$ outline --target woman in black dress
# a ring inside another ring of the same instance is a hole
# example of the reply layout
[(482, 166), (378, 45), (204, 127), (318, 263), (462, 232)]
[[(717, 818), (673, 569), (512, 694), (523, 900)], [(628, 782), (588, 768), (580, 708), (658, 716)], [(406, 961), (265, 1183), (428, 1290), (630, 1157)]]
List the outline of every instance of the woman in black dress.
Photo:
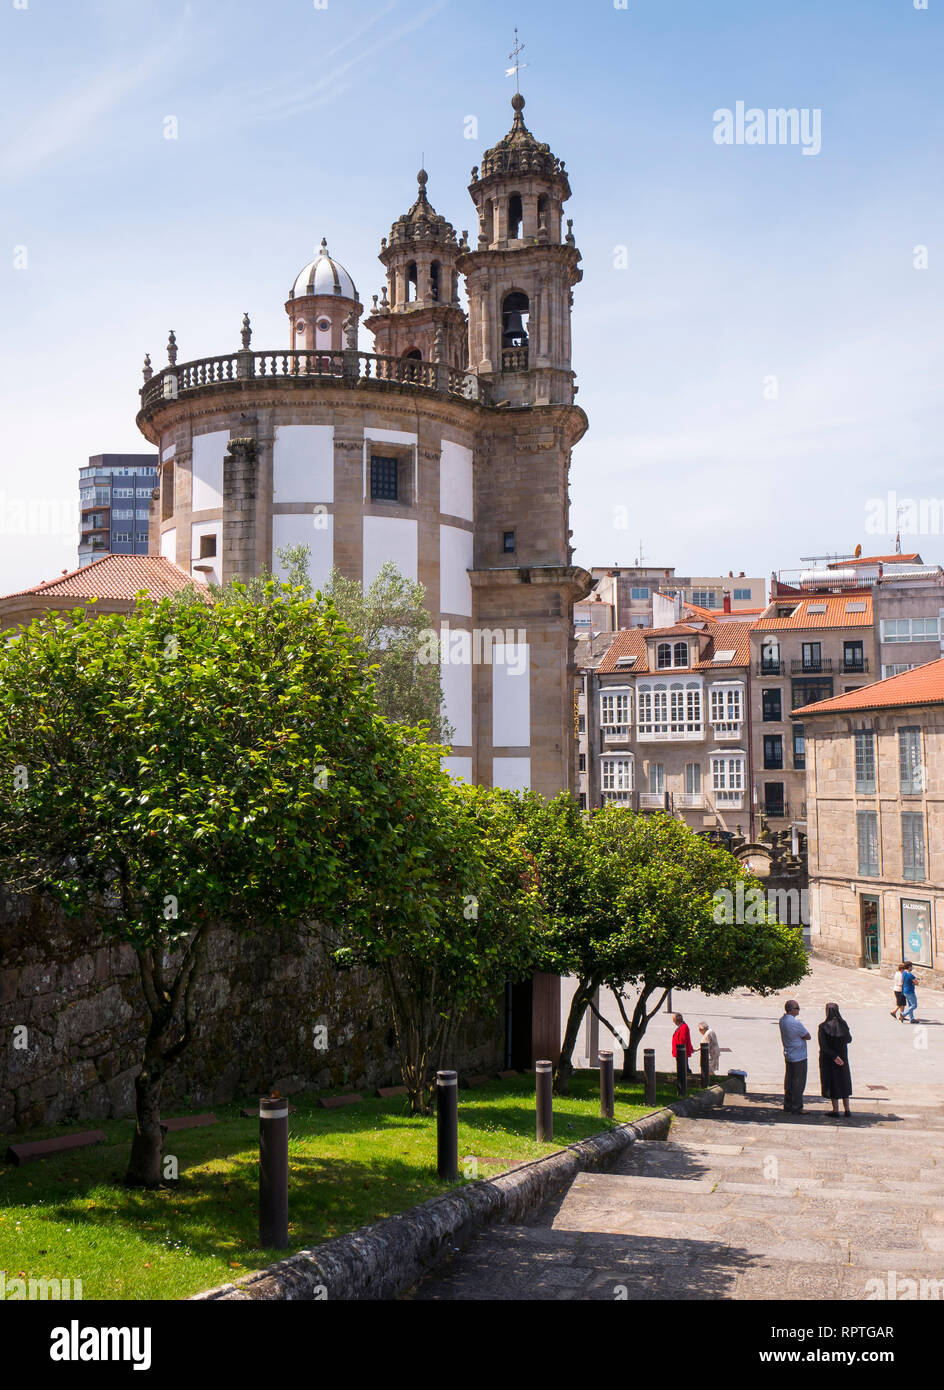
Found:
[(852, 1092), (851, 1075), (848, 1060), (848, 1047), (852, 1040), (850, 1031), (835, 1002), (826, 1003), (826, 1017), (818, 1028), (819, 1060), (822, 1097), (830, 1099), (833, 1113), (839, 1115), (839, 1099), (843, 1101), (844, 1115), (850, 1115), (849, 1098)]

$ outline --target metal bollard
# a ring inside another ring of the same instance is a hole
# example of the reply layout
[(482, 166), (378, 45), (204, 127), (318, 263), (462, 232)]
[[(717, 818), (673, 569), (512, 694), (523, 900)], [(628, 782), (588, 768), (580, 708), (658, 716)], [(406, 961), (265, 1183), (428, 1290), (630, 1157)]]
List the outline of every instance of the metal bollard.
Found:
[(710, 1084), (710, 1068), (709, 1045), (703, 1042), (700, 1046), (701, 1086), (707, 1088)]
[(550, 1142), (553, 1138), (552, 1064), (550, 1060), (540, 1060), (535, 1062), (536, 1087), (536, 1137), (538, 1142)]
[(458, 1097), (457, 1074), (455, 1070), (443, 1070), (436, 1072), (437, 1143), (437, 1177), (445, 1181), (458, 1181)]
[(615, 1098), (614, 1091), (614, 1061), (612, 1051), (598, 1051), (600, 1066), (600, 1090), (601, 1114), (603, 1118), (613, 1119)]
[(655, 1050), (650, 1048), (645, 1048), (644, 1053), (645, 1101), (646, 1105), (655, 1105), (657, 1093)]
[(687, 1096), (688, 1086), (688, 1060), (686, 1048), (680, 1043), (677, 1047), (676, 1063), (677, 1069), (677, 1089), (680, 1096)]
[(284, 1098), (262, 1097), (260, 1101), (259, 1116), (260, 1120), (259, 1145), (260, 1154), (259, 1177), (259, 1238), (261, 1246), (281, 1249), (288, 1248), (288, 1101)]

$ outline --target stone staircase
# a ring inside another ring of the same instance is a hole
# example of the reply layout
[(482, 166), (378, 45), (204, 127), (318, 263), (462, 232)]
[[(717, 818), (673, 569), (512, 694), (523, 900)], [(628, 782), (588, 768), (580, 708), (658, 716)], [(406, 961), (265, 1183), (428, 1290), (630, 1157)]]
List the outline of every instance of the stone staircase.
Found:
[(668, 1140), (632, 1144), (611, 1171), (580, 1173), (565, 1192), (534, 1213), (527, 1224), (487, 1228), (447, 1265), (434, 1271), (407, 1296), (423, 1300), (486, 1299), (603, 1299), (607, 1300), (772, 1299), (944, 1298), (944, 1097), (939, 1088), (922, 1087), (919, 1098), (853, 1100), (853, 1117), (835, 1119), (819, 1100), (801, 1117), (785, 1117), (779, 1095), (727, 1096), (724, 1107), (696, 1118), (675, 1118)]

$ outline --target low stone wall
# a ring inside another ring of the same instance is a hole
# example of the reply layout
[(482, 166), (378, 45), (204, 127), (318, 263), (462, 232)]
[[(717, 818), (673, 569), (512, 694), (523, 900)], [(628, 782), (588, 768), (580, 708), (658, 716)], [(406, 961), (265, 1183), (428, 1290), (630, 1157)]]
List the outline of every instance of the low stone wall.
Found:
[[(220, 927), (210, 933), (205, 970), (196, 994), (196, 1037), (164, 1083), (165, 1114), (176, 1103), (212, 1104), (278, 1089), (284, 1093), (299, 1089), (360, 1088), (400, 1081), (393, 1033), (377, 977), (366, 971), (336, 971), (324, 949), (304, 931), (246, 938)], [(65, 919), (34, 899), (0, 896), (0, 1133), (64, 1121), (116, 1118), (133, 1114), (133, 1082), (139, 1068), (146, 1013), (135, 954), (129, 947), (107, 942), (91, 922)], [(452, 1065), (469, 1070), (484, 1070), (503, 1062), (503, 1016), (499, 1005), (470, 1022), (459, 1042)]]
[(722, 1104), (726, 1092), (745, 1090), (740, 1075), (630, 1123), (599, 1134), (495, 1178), (470, 1183), (442, 1197), (432, 1199), (406, 1212), (301, 1252), (231, 1284), (196, 1295), (193, 1301), (242, 1301), (391, 1300), (415, 1284), (438, 1261), (466, 1243), (475, 1231), (495, 1221), (519, 1221), (541, 1202), (568, 1184), (579, 1171), (608, 1166), (627, 1146), (641, 1140), (666, 1138), (674, 1114), (693, 1115)]

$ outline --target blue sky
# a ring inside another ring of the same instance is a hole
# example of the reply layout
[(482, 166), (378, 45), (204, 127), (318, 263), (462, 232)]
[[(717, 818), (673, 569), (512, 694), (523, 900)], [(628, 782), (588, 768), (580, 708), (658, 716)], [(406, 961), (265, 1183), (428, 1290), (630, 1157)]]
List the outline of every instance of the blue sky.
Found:
[[(256, 347), (287, 344), (283, 300), (322, 236), (353, 276), (366, 305), (382, 283), (378, 241), (412, 200), (422, 155), (434, 205), (460, 229), (475, 226), (466, 187), (471, 166), (509, 128), (512, 81), (503, 75), (517, 22), (524, 48), (527, 124), (566, 161), (574, 193), (569, 206), (585, 275), (574, 296), (575, 365), (590, 430), (573, 455), (572, 488), (576, 559), (587, 566), (645, 559), (687, 572), (764, 574), (824, 551), (892, 549), (892, 536), (866, 534), (869, 499), (942, 497), (942, 102), (939, 77), (944, 1), (792, 0), (790, 6), (696, 0), (537, 2), (464, 4), (442, 0), (230, 0), (28, 0), (24, 10), (5, 0), (0, 10), (3, 127), (0, 210), (5, 244), (0, 362), (5, 400), (0, 505), (0, 593), (25, 586), (75, 564), (75, 535), (18, 525), (16, 502), (75, 506), (77, 469), (91, 453), (145, 449), (134, 422), (144, 351), (160, 366), (169, 328), (175, 328), (182, 360), (235, 348), (243, 310), (251, 312)], [(820, 109), (823, 149), (811, 157), (796, 146), (715, 144), (713, 112), (749, 106)], [(903, 546), (944, 561), (944, 537), (903, 535)], [(914, 246), (927, 246), (928, 269), (914, 269)], [(478, 140), (464, 138), (468, 115), (478, 118)], [(28, 267), (14, 269), (14, 248), (26, 246)], [(164, 139), (166, 117), (177, 118), (178, 139)]]

